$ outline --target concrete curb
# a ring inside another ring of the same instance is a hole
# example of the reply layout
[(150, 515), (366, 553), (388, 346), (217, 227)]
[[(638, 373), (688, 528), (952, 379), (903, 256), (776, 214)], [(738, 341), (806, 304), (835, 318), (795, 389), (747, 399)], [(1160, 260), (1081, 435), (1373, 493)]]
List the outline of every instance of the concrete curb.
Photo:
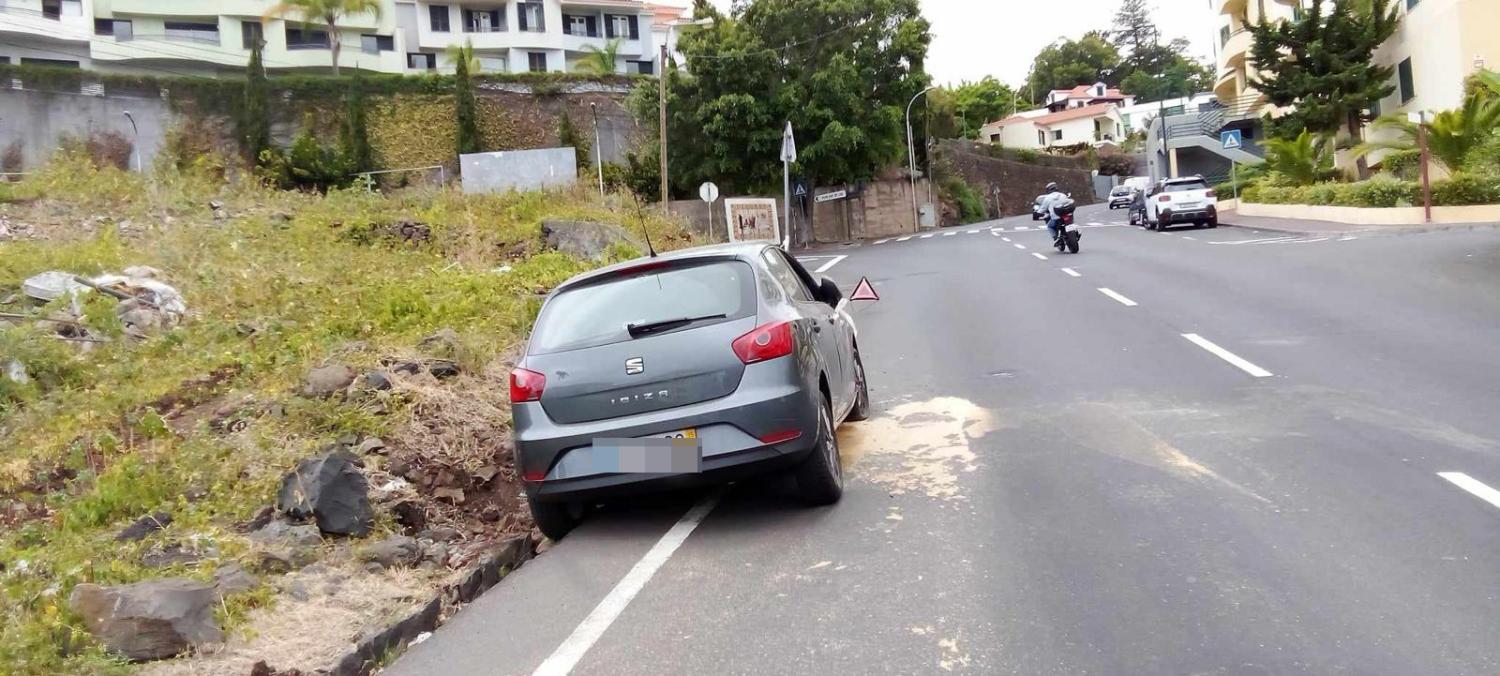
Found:
[(389, 624), (385, 629), (368, 634), (359, 640), (350, 652), (346, 653), (329, 673), (335, 676), (367, 676), (404, 652), (414, 639), (423, 633), (432, 631), (442, 624), (444, 607), (454, 608), (471, 602), (536, 555), (529, 536), (523, 535), (509, 538), (492, 553), (470, 566), (457, 583), (445, 587), (417, 610)]
[(1351, 235), (1363, 236), (1378, 235), (1401, 235), (1440, 232), (1461, 232), (1495, 230), (1500, 229), (1500, 223), (1486, 223), (1445, 225), (1441, 224), (1404, 226), (1371, 226), (1348, 230), (1319, 230), (1261, 225), (1245, 225), (1221, 221), (1220, 226), (1302, 235), (1346, 236)]

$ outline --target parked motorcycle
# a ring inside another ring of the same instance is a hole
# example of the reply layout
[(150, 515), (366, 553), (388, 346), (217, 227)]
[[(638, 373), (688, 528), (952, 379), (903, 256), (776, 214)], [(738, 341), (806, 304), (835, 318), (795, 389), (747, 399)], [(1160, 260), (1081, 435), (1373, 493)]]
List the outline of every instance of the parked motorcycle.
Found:
[(1071, 198), (1053, 207), (1060, 220), (1053, 246), (1060, 252), (1066, 251), (1073, 254), (1079, 253), (1080, 248), (1081, 232), (1076, 224), (1074, 214), (1077, 205)]

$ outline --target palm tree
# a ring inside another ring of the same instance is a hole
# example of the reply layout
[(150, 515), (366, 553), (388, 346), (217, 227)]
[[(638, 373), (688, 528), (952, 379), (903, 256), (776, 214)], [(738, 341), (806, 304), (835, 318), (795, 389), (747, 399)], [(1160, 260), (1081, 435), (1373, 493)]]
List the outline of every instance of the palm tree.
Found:
[(381, 15), (381, 0), (283, 0), (265, 13), (265, 19), (294, 17), (304, 23), (319, 23), (325, 27), (331, 41), (332, 71), (336, 77), (339, 73), (339, 56), (341, 48), (341, 42), (338, 31), (338, 21), (347, 16), (366, 13), (371, 14), (378, 19)]
[(583, 47), (588, 53), (575, 67), (576, 71), (598, 75), (610, 75), (616, 73), (616, 63), (621, 41), (617, 39), (608, 41), (604, 47), (600, 48), (593, 45)]
[[(1438, 112), (1432, 118), (1427, 127), (1428, 147), (1432, 156), (1450, 171), (1459, 171), (1470, 151), (1500, 130), (1500, 99), (1475, 95), (1467, 98), (1462, 108)], [(1418, 149), (1418, 125), (1407, 119), (1404, 114), (1392, 114), (1377, 119), (1372, 126), (1378, 130), (1392, 130), (1396, 135), (1391, 139), (1365, 142), (1354, 148), (1356, 156), (1364, 156), (1378, 150), (1411, 151)]]
[(481, 72), (481, 63), (476, 55), (471, 41), (467, 41), (462, 45), (449, 45), (446, 49), (446, 55), (457, 70), (458, 64), (462, 63), (466, 65), (468, 74)]
[(1328, 136), (1313, 134), (1305, 129), (1296, 137), (1291, 139), (1271, 137), (1265, 141), (1266, 153), (1265, 168), (1280, 174), (1297, 185), (1310, 185), (1327, 176), (1334, 167), (1333, 144)]

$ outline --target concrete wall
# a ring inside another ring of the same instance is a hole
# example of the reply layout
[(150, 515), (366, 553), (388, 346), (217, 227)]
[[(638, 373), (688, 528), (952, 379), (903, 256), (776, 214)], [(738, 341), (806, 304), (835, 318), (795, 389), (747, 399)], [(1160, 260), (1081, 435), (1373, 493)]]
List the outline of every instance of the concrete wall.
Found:
[[(1422, 224), (1424, 220), (1424, 208), (1418, 207), (1374, 208), (1304, 205), (1265, 204), (1241, 202), (1237, 204), (1237, 213), (1244, 216), (1325, 221), (1359, 225), (1401, 225)], [(1470, 206), (1433, 207), (1432, 214), (1434, 223), (1445, 224), (1491, 223), (1500, 222), (1500, 205), (1476, 205)]]
[[(18, 142), (22, 150), (24, 168), (32, 168), (44, 163), (56, 149), (62, 136), (86, 137), (95, 132), (116, 132), (133, 141), (143, 166), (150, 167), (169, 129), (177, 123), (176, 116), (161, 98), (115, 96), (105, 97), (77, 94), (24, 91), (0, 89), (0, 151)], [(130, 121), (123, 115), (130, 110), (140, 131), (138, 137), (132, 130)]]
[[(915, 229), (912, 218), (910, 181), (890, 179), (872, 182), (858, 186), (840, 186), (817, 188), (813, 195), (822, 195), (843, 189), (847, 194), (846, 198), (820, 203), (809, 198), (805, 211), (801, 201), (794, 198), (792, 208), (791, 231), (795, 247), (817, 243), (834, 243), (914, 233)], [(700, 200), (677, 200), (670, 203), (673, 214), (687, 222), (697, 234), (717, 242), (727, 241), (727, 228), (722, 198), (712, 207), (712, 226), (710, 230), (710, 207)], [(919, 202), (926, 203), (931, 185), (925, 178), (916, 183)], [(784, 212), (781, 197), (764, 197), (777, 201), (778, 220)], [(935, 201), (937, 196), (933, 190), (932, 196)]]
[(1091, 170), (1048, 166), (994, 158), (974, 151), (964, 143), (944, 141), (939, 146), (940, 159), (984, 195), (988, 214), (993, 217), (1028, 214), (1032, 203), (1048, 182), (1057, 182), (1065, 192), (1070, 192), (1080, 204), (1092, 203), (1094, 192)]
[(572, 148), (552, 148), (546, 149), (467, 154), (460, 156), (463, 191), (469, 193), (519, 191), (566, 187), (577, 183), (576, 151)]

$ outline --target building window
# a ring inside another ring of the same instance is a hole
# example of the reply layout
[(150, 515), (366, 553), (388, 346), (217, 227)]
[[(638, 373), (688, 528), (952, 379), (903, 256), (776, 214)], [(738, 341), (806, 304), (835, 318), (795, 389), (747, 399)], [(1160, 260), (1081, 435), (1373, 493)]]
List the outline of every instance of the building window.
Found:
[(327, 31), (310, 28), (294, 26), (289, 24), (285, 28), (286, 43), (287, 49), (324, 49), (329, 48), (330, 44)]
[(42, 8), (42, 14), (44, 18), (55, 20), (62, 16), (74, 17), (78, 16), (82, 16), (82, 7), (81, 0), (43, 0), (41, 4)]
[(436, 66), (436, 55), (425, 53), (407, 53), (407, 68), (415, 70), (435, 70)]
[(1054, 141), (1061, 141), (1063, 138), (1063, 131), (1060, 129), (1052, 131), (1052, 137)]
[(598, 18), (593, 16), (571, 15), (564, 15), (564, 22), (565, 25), (564, 32), (570, 35), (579, 36), (598, 37)]
[(655, 74), (655, 61), (627, 61), (627, 72), (635, 74), (650, 75)]
[(377, 54), (381, 52), (394, 50), (394, 37), (377, 35), (361, 34), (361, 48), (364, 53), (369, 54)]
[(546, 52), (528, 52), (528, 64), (530, 72), (547, 72), (548, 68), (548, 61)]
[(1229, 26), (1222, 26), (1220, 32), (1220, 45), (1223, 46), (1227, 44), (1232, 34)]
[(1407, 58), (1400, 63), (1398, 67), (1399, 90), (1401, 101), (1403, 105), (1411, 101), (1416, 95), (1414, 88), (1414, 80), (1411, 59)]
[(1047, 141), (1045, 131), (1041, 130), (1038, 130), (1038, 144), (1045, 146)]
[(450, 13), (448, 5), (429, 5), (430, 25), (431, 32), (450, 32)]
[(606, 15), (606, 37), (613, 39), (620, 38), (635, 40), (639, 39), (638, 26), (638, 18), (634, 16), (622, 15)]
[(166, 38), (170, 40), (176, 40), (215, 44), (220, 43), (217, 23), (209, 23), (174, 21), (165, 21), (164, 25)]
[(507, 62), (505, 58), (494, 56), (477, 56), (481, 72), (490, 73), (504, 73), (508, 72)]
[(1376, 100), (1371, 103), (1368, 111), (1371, 118), (1378, 118), (1382, 115), (1381, 104), (1381, 100)]
[(995, 133), (990, 135), (990, 139), (991, 143), (1000, 143), (1001, 139), (1001, 134)]
[(464, 31), (475, 33), (501, 32), (506, 30), (504, 9), (483, 10), (463, 9)]
[(538, 2), (520, 2), (517, 6), (520, 31), (539, 32), (545, 32), (545, 16), (543, 3)]
[(1420, 2), (1420, 0), (1406, 0), (1406, 3), (1405, 3), (1407, 11), (1409, 12), (1417, 6)]
[(95, 19), (95, 35), (112, 37), (119, 41), (127, 41), (133, 39), (133, 26), (131, 20), (107, 19)]
[(249, 50), (253, 48), (257, 43), (263, 44), (263, 27), (261, 23), (256, 21), (241, 21), (242, 37), (242, 44), (244, 49)]
[(22, 57), (21, 60), (22, 65), (31, 65), (70, 68), (80, 68), (80, 62), (76, 61), (27, 57)]

